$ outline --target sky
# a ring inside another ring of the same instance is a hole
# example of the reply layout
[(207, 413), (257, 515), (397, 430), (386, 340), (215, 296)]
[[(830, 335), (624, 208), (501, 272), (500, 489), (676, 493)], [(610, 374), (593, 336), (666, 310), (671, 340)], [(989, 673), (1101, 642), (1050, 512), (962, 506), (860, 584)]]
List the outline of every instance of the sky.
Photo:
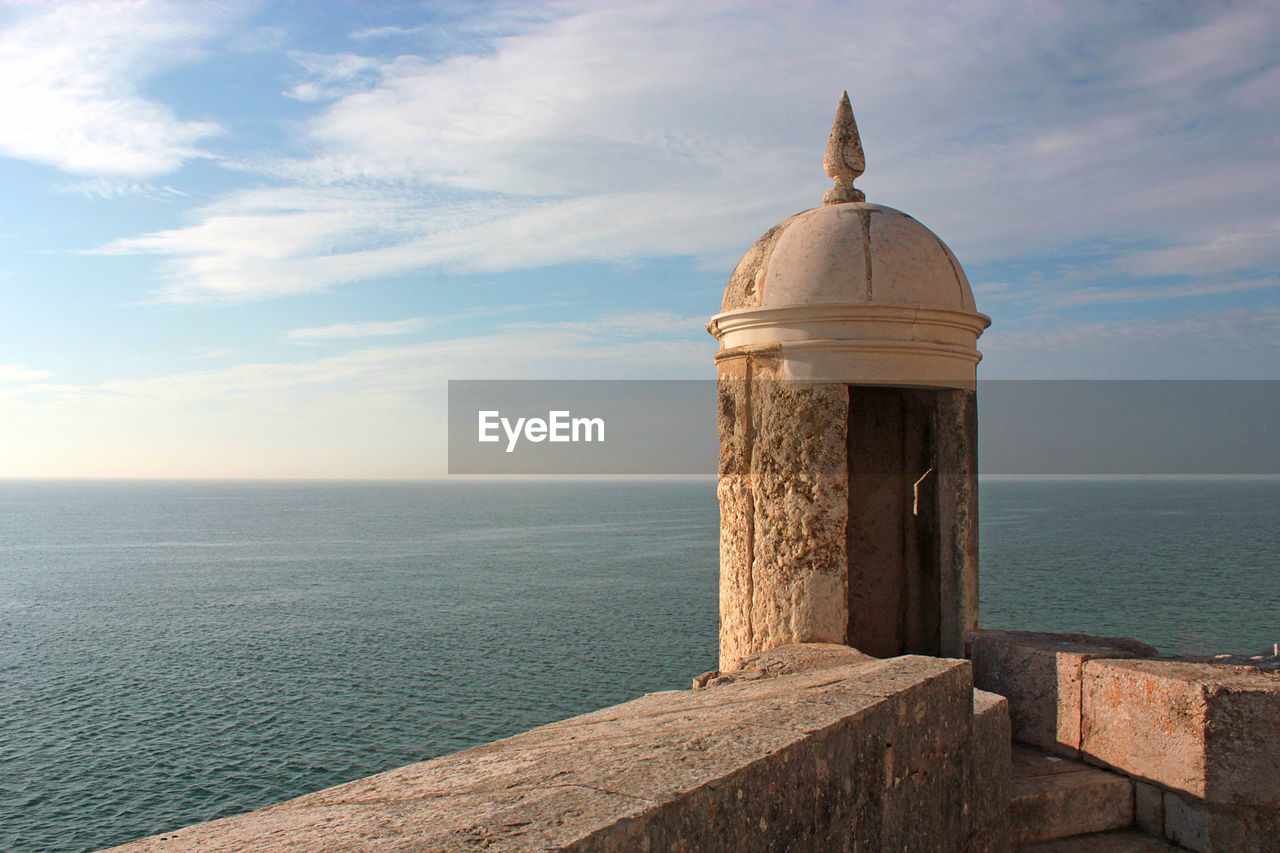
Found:
[(739, 256), (775, 222), (822, 202), (825, 143), (840, 91), (848, 89), (867, 156), (867, 199), (906, 211), (940, 235), (958, 256), (993, 327), (981, 339), (981, 378), (1162, 379), (1280, 379), (1280, 17), (1271, 3), (1100, 2), (642, 2), (4, 2), (0, 16), (0, 477), (432, 477), (444, 475), (447, 379), (712, 379), (715, 342), (703, 329)]

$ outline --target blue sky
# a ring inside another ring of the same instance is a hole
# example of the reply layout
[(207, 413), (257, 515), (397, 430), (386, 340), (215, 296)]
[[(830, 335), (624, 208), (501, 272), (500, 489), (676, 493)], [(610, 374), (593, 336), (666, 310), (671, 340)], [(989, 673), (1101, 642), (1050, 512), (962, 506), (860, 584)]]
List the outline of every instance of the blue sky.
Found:
[(822, 152), (840, 90), (849, 90), (867, 154), (867, 198), (910, 212), (944, 238), (963, 263), (992, 327), (981, 340), (983, 378), (1280, 378), (1280, 17), (1270, 3), (936, 2), (172, 3), (75, 1), (0, 5), (0, 476), (418, 477), (443, 475), (447, 378), (712, 378), (714, 342), (702, 329), (738, 256), (769, 226), (822, 200)]

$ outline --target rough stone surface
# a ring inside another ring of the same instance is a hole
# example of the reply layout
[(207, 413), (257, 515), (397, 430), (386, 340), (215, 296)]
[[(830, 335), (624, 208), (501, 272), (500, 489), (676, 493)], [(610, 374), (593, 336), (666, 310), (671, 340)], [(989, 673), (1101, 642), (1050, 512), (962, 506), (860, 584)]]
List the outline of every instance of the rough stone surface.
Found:
[(969, 656), (973, 662), (975, 683), (978, 687), (1009, 698), (1013, 738), (1070, 757), (1078, 755), (1081, 744), (1081, 678), (1083, 662), (1097, 658), (1129, 658), (1154, 656), (1157, 652), (1150, 646), (1130, 639), (1015, 631), (980, 630), (969, 635)]
[(1163, 794), (1164, 836), (1183, 847), (1203, 853), (1236, 853), (1243, 850), (1252, 853), (1277, 853), (1280, 849), (1280, 811), (1272, 807), (1262, 807), (1237, 804), (1220, 804), (1208, 803), (1195, 797), (1166, 790)]
[(752, 561), (754, 512), (750, 473), (751, 425), (748, 375), (752, 362), (746, 358), (722, 362), (719, 367), (718, 398), (718, 422), (720, 445), (717, 489), (720, 513), (719, 641), (721, 670), (737, 669), (751, 644)]
[(1161, 839), (1130, 830), (1116, 830), (1101, 833), (1097, 833), (1018, 847), (1018, 853), (1166, 853), (1184, 848), (1176, 847)]
[[(908, 653), (963, 655), (962, 635), (977, 621), (976, 414), (972, 392), (949, 390), (851, 389), (841, 385), (778, 380), (775, 362), (759, 354), (721, 360), (718, 408), (721, 445), (718, 492), (721, 512), (720, 671), (740, 670), (749, 655), (774, 646), (800, 642), (847, 643), (881, 658)], [(886, 420), (872, 417), (880, 397), (904, 403)], [(913, 501), (913, 482), (925, 481)]]
[(1201, 804), (1194, 802), (1193, 798), (1184, 798), (1170, 793), (1167, 803), (1162, 804), (1162, 812), (1164, 816), (1163, 835), (1190, 849), (1203, 852), (1209, 850), (1207, 815)]
[(116, 848), (117, 853), (169, 851), (443, 851), (500, 850), (635, 851), (869, 850), (960, 851), (965, 843), (966, 768), (971, 767), (973, 696), (970, 668), (965, 662), (921, 657), (862, 662), (695, 691), (668, 691), (536, 729), (518, 736), (315, 793), (248, 814), (189, 827)]
[(753, 654), (746, 658), (739, 669), (727, 672), (717, 670), (702, 674), (693, 680), (693, 689), (703, 689), (729, 683), (754, 680), (868, 662), (876, 659), (846, 645), (821, 643), (807, 643), (785, 645)]
[(1159, 837), (1164, 836), (1164, 812), (1163, 799), (1164, 793), (1162, 789), (1142, 781), (1136, 781), (1135, 786), (1135, 826), (1147, 833)]
[(1133, 823), (1133, 782), (1126, 777), (1024, 746), (1016, 746), (1013, 750), (1012, 796), (1010, 814), (1014, 844), (1025, 844), (1127, 827)]
[(1280, 673), (1250, 667), (1169, 660), (1094, 660), (1084, 664), (1083, 749), (1093, 760), (1164, 787), (1191, 795), (1212, 803), (1280, 809)]
[(843, 385), (780, 382), (769, 359), (754, 356), (720, 362), (719, 421), (721, 444), (718, 493), (721, 505), (720, 670), (738, 670), (749, 655), (775, 646), (808, 642), (844, 643), (847, 635), (847, 561), (844, 544), (848, 505), (848, 471), (844, 451), (849, 396)]
[(977, 394), (970, 390), (952, 389), (938, 392), (935, 417), (937, 485), (937, 522), (941, 540), (938, 544), (939, 563), (940, 653), (949, 657), (963, 657), (965, 638), (979, 625), (978, 434)]
[(739, 262), (732, 273), (724, 295), (721, 308), (722, 312), (759, 306), (762, 292), (762, 284), (768, 262), (779, 237), (795, 217), (793, 216), (773, 227), (756, 241)]
[(968, 834), (969, 840), (968, 853), (997, 853), (1010, 849), (1009, 809), (1011, 798), (1011, 760), (1010, 727), (1007, 701), (1001, 696), (975, 689), (973, 700), (973, 719), (971, 725), (972, 746), (968, 753), (966, 800), (969, 823)]
[(795, 642), (844, 643), (847, 633), (847, 562), (844, 544), (847, 515), (848, 473), (844, 449), (849, 395), (843, 385), (790, 383), (764, 380), (752, 382), (752, 421), (755, 434), (751, 468), (754, 496), (752, 652)]

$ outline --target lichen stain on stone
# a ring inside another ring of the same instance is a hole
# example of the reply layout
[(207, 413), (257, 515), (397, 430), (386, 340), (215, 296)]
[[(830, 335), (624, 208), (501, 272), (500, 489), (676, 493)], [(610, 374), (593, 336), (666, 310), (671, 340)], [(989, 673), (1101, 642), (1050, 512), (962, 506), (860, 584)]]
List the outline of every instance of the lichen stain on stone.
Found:
[(776, 242), (795, 216), (781, 222), (770, 229), (756, 241), (743, 257), (734, 270), (727, 285), (721, 308), (722, 312), (745, 308), (758, 307), (761, 303), (763, 295), (762, 287), (759, 286)]

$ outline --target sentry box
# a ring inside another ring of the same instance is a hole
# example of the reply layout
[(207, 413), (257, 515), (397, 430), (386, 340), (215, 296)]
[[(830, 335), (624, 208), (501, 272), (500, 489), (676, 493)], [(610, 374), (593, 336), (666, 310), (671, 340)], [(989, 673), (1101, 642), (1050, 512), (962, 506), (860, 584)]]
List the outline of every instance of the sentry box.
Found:
[(991, 319), (977, 311), (972, 292), (957, 258), (933, 232), (899, 210), (868, 202), (852, 182), (864, 169), (863, 152), (847, 95), (840, 102), (825, 158), (826, 173), (835, 181), (822, 206), (799, 213), (769, 230), (750, 248), (731, 275), (720, 311), (706, 327), (718, 339), (720, 551), (720, 668), (733, 670), (751, 653), (794, 642), (839, 642), (882, 658), (909, 653), (961, 657), (965, 633), (978, 625), (976, 367), (981, 357), (975, 343)]

